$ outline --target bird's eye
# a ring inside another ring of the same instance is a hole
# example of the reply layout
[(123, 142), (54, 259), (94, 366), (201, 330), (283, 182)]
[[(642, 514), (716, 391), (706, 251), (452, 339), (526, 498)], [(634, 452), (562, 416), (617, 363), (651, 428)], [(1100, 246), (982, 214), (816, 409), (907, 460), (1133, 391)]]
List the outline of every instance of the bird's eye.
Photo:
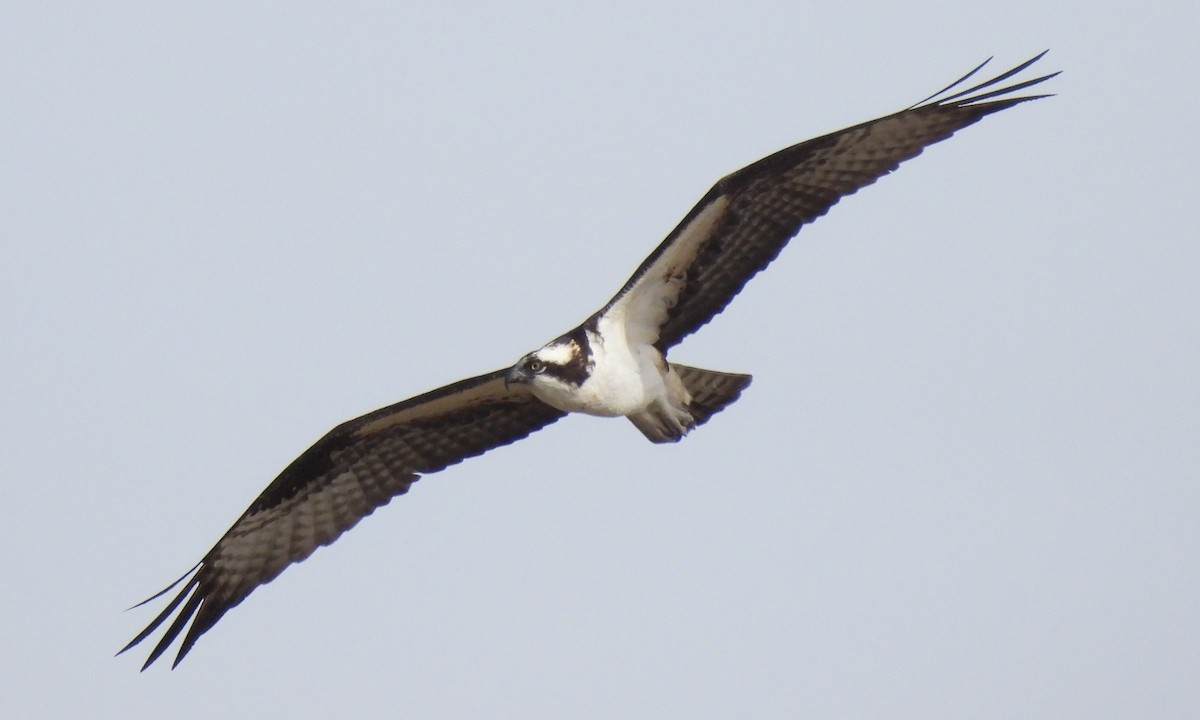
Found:
[(536, 359), (532, 359), (527, 362), (526, 367), (529, 372), (539, 374), (545, 370), (545, 364), (541, 361)]

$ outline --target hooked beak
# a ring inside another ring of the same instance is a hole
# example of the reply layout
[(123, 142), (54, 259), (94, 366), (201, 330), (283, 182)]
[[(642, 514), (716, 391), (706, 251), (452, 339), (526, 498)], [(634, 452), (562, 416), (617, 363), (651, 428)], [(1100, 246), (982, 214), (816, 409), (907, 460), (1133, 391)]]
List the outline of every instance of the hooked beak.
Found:
[(506, 390), (513, 384), (523, 384), (527, 382), (527, 376), (518, 364), (509, 369), (504, 378), (504, 383)]

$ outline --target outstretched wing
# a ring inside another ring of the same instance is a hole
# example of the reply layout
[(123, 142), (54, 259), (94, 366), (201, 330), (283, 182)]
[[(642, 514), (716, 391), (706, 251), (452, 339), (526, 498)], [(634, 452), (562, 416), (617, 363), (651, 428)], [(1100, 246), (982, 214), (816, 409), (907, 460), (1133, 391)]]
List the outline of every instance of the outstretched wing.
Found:
[(525, 386), (505, 387), (503, 370), (458, 382), (337, 426), (294, 461), (267, 487), (193, 570), (144, 603), (161, 596), (186, 579), (183, 588), (149, 626), (119, 652), (125, 652), (149, 636), (182, 606), (143, 666), (144, 670), (188, 627), (173, 665), (178, 665), (199, 637), (259, 586), (271, 581), (291, 564), (305, 559), (318, 547), (330, 543), (396, 495), (404, 494), (419, 477), (520, 439), (562, 417), (563, 413), (532, 397)]
[(664, 353), (720, 313), (754, 275), (764, 269), (803, 226), (819, 218), (842, 198), (870, 184), (931, 145), (991, 114), (1046, 95), (1010, 96), (1014, 93), (1054, 77), (1056, 73), (992, 89), (1037, 62), (1046, 52), (994, 78), (964, 90), (952, 92), (982, 68), (986, 62), (940, 92), (903, 111), (795, 145), (764, 158), (720, 180), (642, 264), (618, 294), (598, 314), (622, 319), (631, 338), (653, 344)]

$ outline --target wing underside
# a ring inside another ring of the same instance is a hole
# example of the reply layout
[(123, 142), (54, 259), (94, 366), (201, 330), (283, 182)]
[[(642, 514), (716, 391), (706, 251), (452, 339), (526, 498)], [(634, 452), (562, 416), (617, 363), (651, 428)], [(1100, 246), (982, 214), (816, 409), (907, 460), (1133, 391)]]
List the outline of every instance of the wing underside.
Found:
[[(182, 635), (174, 665), (180, 662), (201, 635), (257, 588), (338, 537), (392, 498), (405, 493), (418, 478), (524, 437), (564, 416), (531, 396), (524, 386), (506, 388), (502, 370), (450, 385), (339, 425), (288, 466), (266, 489), (192, 570), (146, 603), (168, 593), (183, 583), (166, 607), (121, 653), (139, 644), (166, 623), (167, 627), (142, 669), (153, 663)], [(721, 179), (642, 264), (618, 294), (598, 314), (622, 315), (634, 339), (654, 344), (663, 353), (720, 313), (753, 276), (765, 268), (802, 227), (823, 215), (842, 198), (874, 182), (923, 150), (990, 114), (1045, 95), (1015, 96), (1011, 94), (1054, 77), (1047, 75), (996, 88), (1043, 57), (1039, 56), (983, 83), (960, 89), (983, 65), (935, 95), (903, 111), (786, 148)]]
[(962, 89), (963, 84), (982, 68), (982, 64), (940, 92), (903, 111), (801, 143), (768, 156), (720, 180), (642, 264), (618, 294), (598, 314), (617, 313), (634, 325), (652, 323), (655, 327), (641, 335), (658, 335), (650, 341), (663, 353), (720, 313), (754, 275), (767, 267), (799, 229), (825, 214), (835, 203), (896, 169), (899, 164), (920, 154), (923, 149), (993, 113), (1046, 95), (1012, 96), (1016, 92), (1053, 78), (1057, 73), (996, 87), (1034, 64), (1043, 54), (984, 82)]
[(133, 648), (170, 620), (168, 627), (142, 668), (150, 666), (183, 633), (183, 640), (173, 665), (177, 665), (201, 635), (258, 587), (277, 577), (283, 570), (331, 542), (392, 498), (405, 493), (420, 477), (524, 437), (562, 417), (562, 413), (534, 399), (523, 387), (505, 388), (502, 370), (447, 386), (340, 425), (295, 460), (260, 495), (195, 568), (142, 605), (185, 583), (164, 610), (120, 652)]

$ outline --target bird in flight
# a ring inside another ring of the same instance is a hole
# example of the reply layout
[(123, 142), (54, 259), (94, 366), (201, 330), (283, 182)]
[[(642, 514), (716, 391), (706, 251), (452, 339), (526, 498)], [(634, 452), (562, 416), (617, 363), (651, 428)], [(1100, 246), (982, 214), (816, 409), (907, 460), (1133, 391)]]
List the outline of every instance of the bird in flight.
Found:
[(905, 110), (783, 149), (719, 180), (638, 268), (612, 299), (583, 323), (505, 368), (447, 385), (338, 425), (286, 467), (193, 568), (140, 606), (185, 583), (161, 613), (118, 654), (128, 651), (170, 621), (142, 668), (148, 668), (183, 633), (174, 668), (225, 613), (292, 564), (333, 541), (379, 507), (407, 491), (420, 477), (521, 439), (571, 413), (627, 418), (651, 443), (675, 442), (735, 401), (751, 381), (750, 375), (706, 370), (667, 361), (668, 351), (720, 313), (754, 275), (766, 268), (800, 229), (823, 215), (842, 198), (874, 182), (929, 146), (993, 113), (1048, 95), (1013, 95), (1059, 73), (1003, 84), (1038, 61), (1045, 52), (987, 81), (961, 89), (988, 61), (937, 93)]

